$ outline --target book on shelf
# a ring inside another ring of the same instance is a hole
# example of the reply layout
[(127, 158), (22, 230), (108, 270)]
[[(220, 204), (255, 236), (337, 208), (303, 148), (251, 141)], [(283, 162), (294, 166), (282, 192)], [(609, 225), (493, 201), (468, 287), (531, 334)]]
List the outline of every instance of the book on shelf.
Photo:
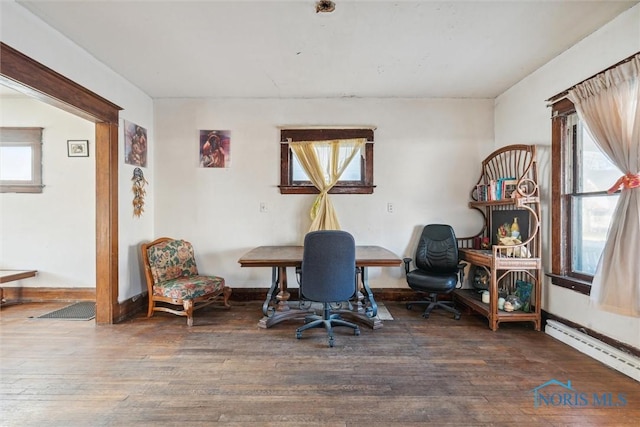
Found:
[(516, 190), (518, 180), (515, 178), (510, 177), (506, 178), (500, 178), (496, 180), (490, 180), (488, 184), (476, 184), (476, 193), (477, 201), (488, 201), (508, 199), (512, 197), (513, 192)]

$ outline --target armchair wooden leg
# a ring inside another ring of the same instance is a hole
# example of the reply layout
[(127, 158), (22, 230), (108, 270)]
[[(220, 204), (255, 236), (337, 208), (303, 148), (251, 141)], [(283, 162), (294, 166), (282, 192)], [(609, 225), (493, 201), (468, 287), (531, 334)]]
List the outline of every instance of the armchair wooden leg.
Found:
[(183, 302), (184, 312), (186, 313), (187, 319), (187, 324), (189, 327), (193, 326), (193, 308), (194, 308), (192, 300), (184, 300)]
[(230, 307), (229, 300), (230, 297), (232, 293), (232, 289), (226, 286), (223, 289), (223, 299), (224, 307)]
[(154, 309), (155, 305), (155, 303), (153, 300), (151, 295), (149, 295), (148, 310), (147, 317), (149, 318), (153, 316)]

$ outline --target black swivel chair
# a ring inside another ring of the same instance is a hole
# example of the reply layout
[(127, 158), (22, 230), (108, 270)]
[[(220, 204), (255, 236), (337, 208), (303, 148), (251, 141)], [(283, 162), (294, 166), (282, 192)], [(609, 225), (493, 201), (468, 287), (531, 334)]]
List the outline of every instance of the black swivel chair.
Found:
[(331, 313), (331, 303), (339, 303), (347, 301), (353, 297), (356, 291), (357, 283), (357, 272), (355, 262), (355, 241), (348, 232), (336, 230), (323, 230), (308, 233), (305, 237), (302, 263), (300, 271), (300, 301), (308, 301), (319, 302), (323, 304), (323, 316), (314, 314), (305, 316), (305, 325), (296, 330), (296, 338), (301, 339), (302, 331), (312, 328), (322, 327), (326, 328), (328, 334), (330, 347), (334, 347), (333, 326), (345, 326), (353, 328), (355, 335), (360, 335), (360, 329), (356, 324), (343, 320), (338, 313)]
[(421, 316), (428, 318), (432, 310), (438, 307), (454, 314), (454, 319), (459, 320), (461, 315), (451, 301), (438, 301), (438, 295), (451, 293), (456, 287), (457, 283), (463, 284), (465, 263), (459, 263), (457, 242), (454, 231), (449, 225), (437, 224), (431, 224), (424, 227), (416, 249), (415, 260), (416, 269), (410, 271), (410, 264), (413, 258), (404, 258), (406, 277), (407, 282), (410, 288), (421, 293), (427, 294), (424, 300), (407, 302), (406, 307), (411, 310), (413, 304), (429, 304)]

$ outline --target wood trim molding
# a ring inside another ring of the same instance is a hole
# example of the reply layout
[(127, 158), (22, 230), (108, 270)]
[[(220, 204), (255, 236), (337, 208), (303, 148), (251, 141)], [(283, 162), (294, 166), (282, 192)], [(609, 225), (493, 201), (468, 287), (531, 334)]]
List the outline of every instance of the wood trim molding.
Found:
[(21, 303), (28, 302), (69, 301), (95, 301), (96, 297), (96, 290), (93, 288), (60, 288), (38, 287), (27, 287), (18, 286), (14, 287), (3, 287), (3, 297), (8, 302), (17, 302)]
[(0, 42), (0, 69), (4, 84), (14, 89), (91, 121), (100, 121), (118, 123), (119, 112), (121, 108), (60, 74), (35, 61), (4, 43)]
[(96, 123), (95, 141), (96, 151), (96, 318), (97, 324), (109, 324), (116, 322), (118, 286), (118, 164), (117, 153), (119, 112), (121, 108), (78, 84), (21, 53), (0, 41), (0, 80), (4, 84), (52, 105)]

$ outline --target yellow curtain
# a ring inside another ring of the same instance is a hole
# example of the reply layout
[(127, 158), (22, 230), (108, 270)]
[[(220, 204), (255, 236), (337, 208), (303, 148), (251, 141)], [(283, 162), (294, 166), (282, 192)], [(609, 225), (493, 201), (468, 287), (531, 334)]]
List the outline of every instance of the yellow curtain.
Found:
[(359, 153), (361, 148), (366, 142), (365, 138), (356, 139), (321, 141), (297, 141), (289, 144), (294, 154), (314, 186), (320, 191), (313, 204), (310, 213), (312, 222), (309, 231), (326, 230), (340, 230), (339, 222), (328, 192), (336, 183), (353, 158)]

